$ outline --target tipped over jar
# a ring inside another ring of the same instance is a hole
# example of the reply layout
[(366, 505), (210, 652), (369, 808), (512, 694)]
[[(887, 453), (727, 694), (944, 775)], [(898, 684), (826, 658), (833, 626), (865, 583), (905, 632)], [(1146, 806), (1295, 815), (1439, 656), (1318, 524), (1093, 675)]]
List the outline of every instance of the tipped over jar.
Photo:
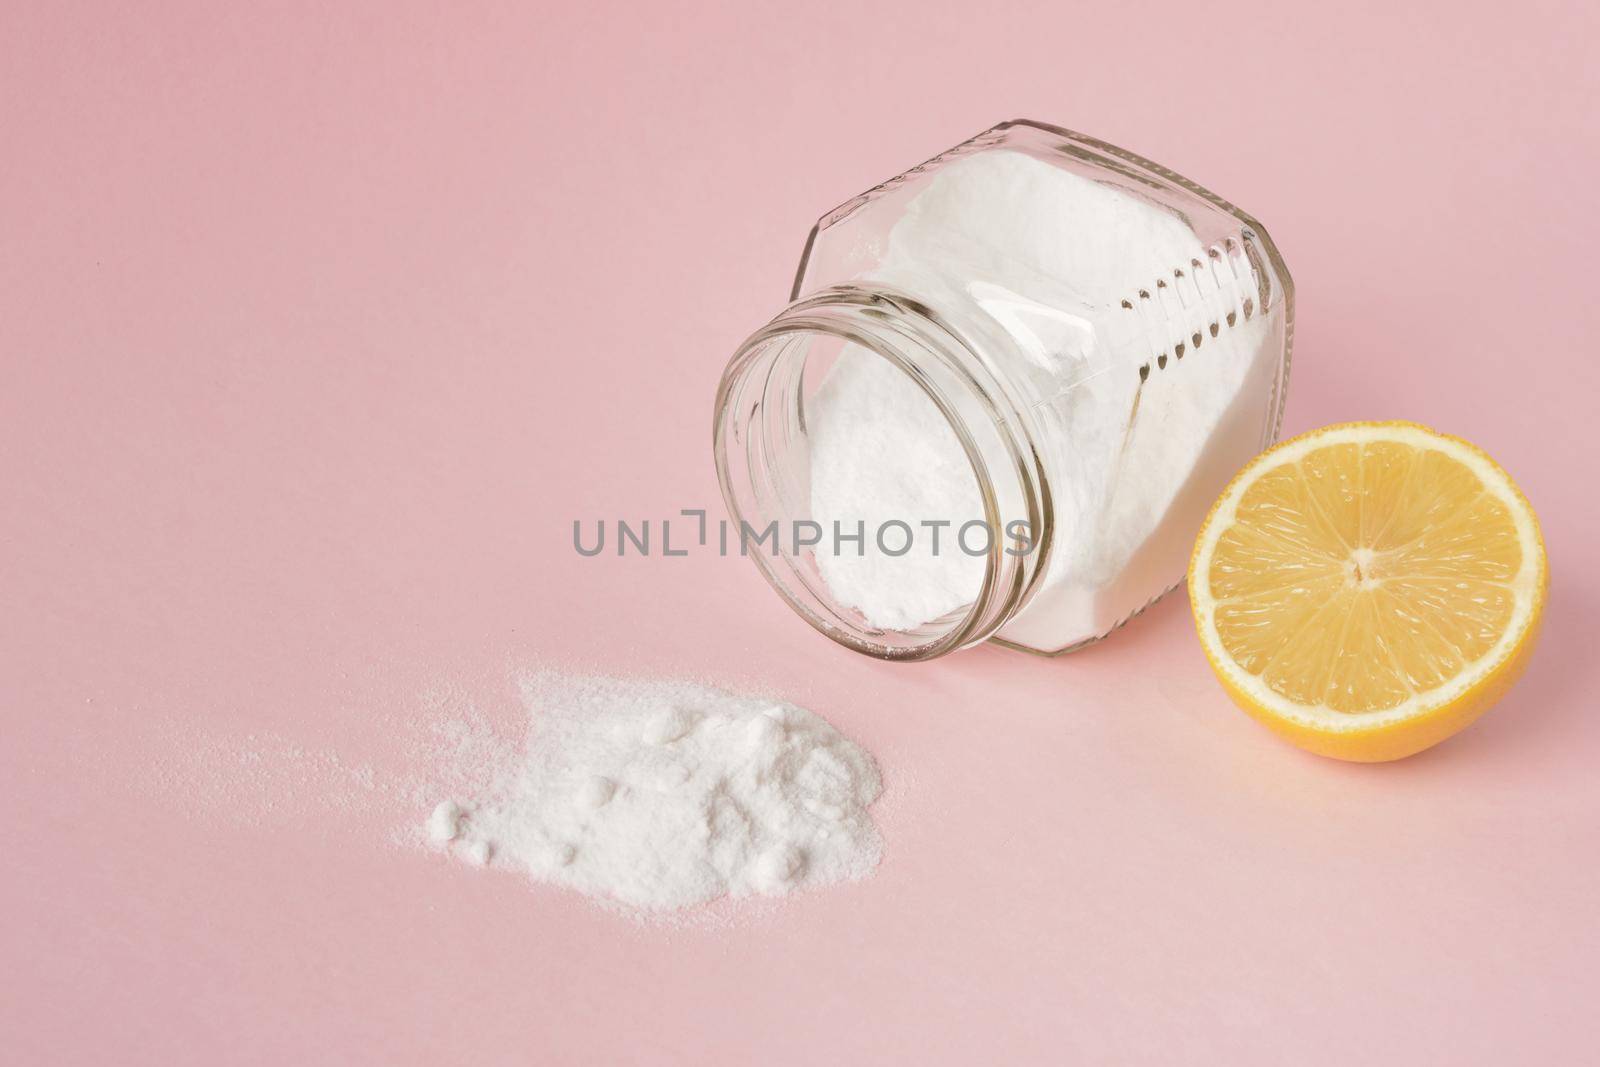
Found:
[(1003, 123), (845, 203), (819, 220), (805, 247), (789, 306), (743, 343), (724, 372), (716, 402), (714, 449), (724, 499), (770, 584), (814, 627), (852, 649), (888, 659), (928, 659), (987, 639), (1050, 655), (1101, 639), (1181, 582), (1196, 531), (1231, 475), (1276, 438), (1285, 397), (1292, 336), (1293, 285), (1274, 244), (1252, 217), (1168, 169), (1095, 139), (1031, 121)]

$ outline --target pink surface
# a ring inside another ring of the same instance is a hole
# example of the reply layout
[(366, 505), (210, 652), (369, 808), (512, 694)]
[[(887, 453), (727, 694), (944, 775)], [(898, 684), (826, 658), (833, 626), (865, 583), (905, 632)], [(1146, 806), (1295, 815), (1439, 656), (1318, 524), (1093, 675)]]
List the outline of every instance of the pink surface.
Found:
[[(13, 1063), (650, 1062), (1573, 1062), (1595, 1056), (1600, 720), (1596, 715), (1595, 337), (1596, 20), (1577, 4), (1453, 5), (1437, 20), (1386, 3), (1357, 15), (1329, 6), (917, 4), (512, 6), (469, 14), (446, 6), (11, 5), (0, 17), (0, 360), (0, 845), (0, 1045)], [(1546, 637), (1529, 675), (1500, 709), (1461, 738), (1400, 766), (1343, 766), (1286, 749), (1232, 708), (1209, 676), (1178, 595), (1103, 646), (1056, 662), (986, 648), (925, 666), (880, 665), (816, 638), (739, 559), (576, 559), (569, 521), (719, 507), (708, 449), (712, 388), (732, 346), (781, 304), (808, 225), (826, 208), (996, 121), (1019, 115), (1077, 127), (1173, 165), (1264, 218), (1295, 272), (1300, 311), (1288, 431), (1351, 417), (1409, 417), (1474, 438), (1513, 471), (1543, 516), (1554, 574)], [(877, 752), (885, 772), (886, 859), (874, 878), (718, 927), (640, 928), (575, 898), (389, 843), (424, 812), (381, 787), (410, 768), (398, 739), (440, 685), (492, 709), (510, 706), (512, 671), (535, 661), (767, 686), (816, 709)], [(196, 771), (215, 752), (262, 755), (253, 775)], [(349, 784), (366, 764), (381, 788)]]

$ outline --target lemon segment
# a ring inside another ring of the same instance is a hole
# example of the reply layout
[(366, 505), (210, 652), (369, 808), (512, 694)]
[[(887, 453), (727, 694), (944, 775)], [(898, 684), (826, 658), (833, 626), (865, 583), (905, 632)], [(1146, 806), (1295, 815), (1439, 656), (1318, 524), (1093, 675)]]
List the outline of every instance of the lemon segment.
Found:
[(1395, 760), (1429, 747), (1465, 727), (1501, 697), (1525, 665), (1541, 623), (1548, 582), (1546, 557), (1536, 515), (1510, 477), (1476, 446), (1409, 422), (1341, 424), (1296, 437), (1257, 457), (1224, 491), (1201, 530), (1190, 566), (1189, 591), (1198, 632), (1211, 666), (1238, 705), (1293, 743), (1325, 755), (1357, 761)]

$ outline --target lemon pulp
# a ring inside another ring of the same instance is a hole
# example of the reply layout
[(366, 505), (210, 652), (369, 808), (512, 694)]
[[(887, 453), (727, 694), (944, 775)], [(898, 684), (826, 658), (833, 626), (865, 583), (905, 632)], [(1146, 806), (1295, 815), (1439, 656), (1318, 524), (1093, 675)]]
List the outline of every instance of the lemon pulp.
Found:
[(1546, 576), (1543, 546), (1532, 509), (1505, 473), (1475, 446), (1410, 423), (1357, 423), (1330, 427), (1286, 442), (1255, 460), (1224, 493), (1201, 532), (1190, 573), (1191, 599), (1207, 655), (1236, 702), (1304, 747), (1349, 759), (1394, 759), (1441, 740), (1480, 714), (1520, 668), (1542, 612)]

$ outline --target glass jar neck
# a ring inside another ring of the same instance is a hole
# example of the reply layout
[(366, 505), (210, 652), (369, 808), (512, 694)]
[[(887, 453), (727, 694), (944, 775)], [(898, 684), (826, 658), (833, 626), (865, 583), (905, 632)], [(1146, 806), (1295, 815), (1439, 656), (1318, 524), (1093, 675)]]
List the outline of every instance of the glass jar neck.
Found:
[[(777, 524), (775, 543), (754, 542), (753, 555), (769, 583), (816, 629), (850, 648), (885, 659), (926, 660), (989, 638), (1029, 599), (1043, 574), (1053, 532), (1049, 492), (1031, 424), (1009, 399), (1005, 379), (992, 370), (993, 363), (918, 300), (882, 286), (848, 285), (825, 289), (788, 307), (741, 345), (723, 375), (716, 403), (713, 446), (726, 507), (743, 535), (755, 537)], [(828, 545), (805, 545), (790, 531), (811, 518), (807, 406), (832, 362), (848, 345), (870, 352), (905, 374), (934, 404), (958, 440), (971, 467), (989, 534), (982, 587), (969, 605), (906, 631), (874, 627), (860, 612), (839, 602), (820, 574), (813, 552)]]

